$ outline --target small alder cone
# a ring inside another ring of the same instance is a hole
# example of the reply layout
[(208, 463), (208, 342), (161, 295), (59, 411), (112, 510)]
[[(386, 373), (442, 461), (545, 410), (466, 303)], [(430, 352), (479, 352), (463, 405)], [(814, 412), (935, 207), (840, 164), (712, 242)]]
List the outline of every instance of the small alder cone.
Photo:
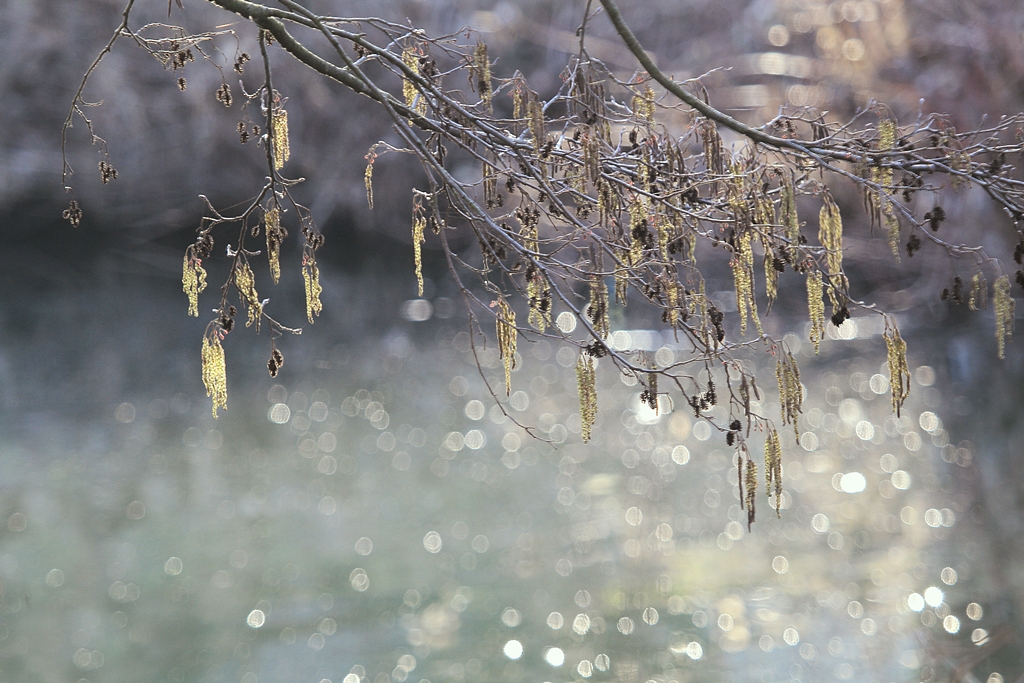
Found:
[(82, 211), (77, 201), (73, 199), (71, 199), (68, 208), (63, 211), (63, 218), (71, 223), (72, 227), (76, 228), (79, 227), (82, 217)]
[(516, 315), (504, 298), (499, 298), (492, 306), (497, 306), (496, 331), (500, 357), (503, 361), (505, 373), (505, 386), (507, 397), (511, 392), (511, 372), (516, 366), (515, 358), (517, 342)]
[(283, 354), (277, 348), (273, 348), (272, 353), (267, 365), (269, 373), (272, 378), (276, 378), (281, 367), (283, 366), (284, 360)]
[(212, 413), (214, 420), (218, 418), (218, 407), (227, 410), (226, 366), (224, 351), (220, 341), (219, 330), (204, 335), (201, 354), (202, 379), (208, 396), (212, 398)]
[(576, 366), (576, 372), (580, 405), (581, 431), (582, 440), (586, 443), (590, 441), (592, 428), (596, 418), (598, 403), (596, 387), (596, 366), (595, 361), (590, 354), (583, 352), (579, 356)]

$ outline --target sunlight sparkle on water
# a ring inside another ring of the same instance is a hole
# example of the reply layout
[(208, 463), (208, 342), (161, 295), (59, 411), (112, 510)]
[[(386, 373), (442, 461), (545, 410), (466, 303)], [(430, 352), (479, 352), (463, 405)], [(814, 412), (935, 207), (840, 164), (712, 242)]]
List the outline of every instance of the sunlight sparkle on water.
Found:
[(514, 639), (507, 642), (504, 646), (503, 651), (506, 657), (513, 660), (519, 659), (523, 653), (523, 647), (520, 641)]
[(550, 665), (554, 667), (559, 667), (563, 665), (565, 660), (565, 653), (559, 648), (553, 647), (545, 650), (544, 657), (545, 661)]

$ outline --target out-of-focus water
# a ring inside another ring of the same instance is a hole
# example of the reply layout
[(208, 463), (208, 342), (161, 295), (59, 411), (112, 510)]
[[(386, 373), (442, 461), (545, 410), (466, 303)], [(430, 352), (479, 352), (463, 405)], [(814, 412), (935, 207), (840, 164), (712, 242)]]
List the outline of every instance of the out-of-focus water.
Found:
[[(911, 680), (937, 651), (951, 654), (994, 638), (979, 532), (971, 518), (974, 448), (942, 428), (953, 406), (928, 366), (915, 369), (912, 398), (899, 420), (891, 414), (881, 340), (864, 320), (854, 338), (827, 340), (818, 360), (806, 343), (798, 354), (808, 397), (799, 433), (784, 431), (785, 490), (778, 518), (762, 490), (751, 534), (739, 506), (733, 450), (687, 407), (663, 401), (659, 415), (640, 403), (638, 385), (606, 364), (598, 367), (600, 412), (591, 444), (581, 444), (573, 349), (548, 341), (523, 343), (504, 414), (483, 383), (499, 391), (504, 380), (493, 339), (474, 338), (484, 377), (476, 368), (465, 321), (446, 300), (403, 305), (393, 294), (374, 310), (379, 332), (347, 332), (345, 311), (333, 311), (300, 339), (286, 341), (286, 365), (276, 381), (263, 374), (265, 340), (237, 330), (227, 341), (230, 410), (214, 421), (199, 381), (200, 321), (188, 318), (175, 284), (122, 278), (5, 301), (2, 358), (3, 435), (0, 441), (0, 678), (6, 681), (319, 682), (617, 680)], [(687, 351), (653, 332), (623, 329), (612, 341), (670, 363)], [(773, 357), (751, 356), (764, 395), (754, 408), (777, 417)], [(761, 449), (761, 434), (749, 435), (751, 450)]]

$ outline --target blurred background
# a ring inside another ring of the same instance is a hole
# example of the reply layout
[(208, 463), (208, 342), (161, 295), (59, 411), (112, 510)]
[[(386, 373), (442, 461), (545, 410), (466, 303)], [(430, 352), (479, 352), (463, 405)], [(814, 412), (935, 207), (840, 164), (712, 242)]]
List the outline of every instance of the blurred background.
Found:
[[(84, 91), (97, 134), (106, 139), (118, 179), (101, 186), (95, 149), (77, 120), (67, 146), (84, 222), (75, 230), (62, 220), (60, 129), (82, 75), (120, 20), (121, 3), (1, 0), (0, 231), (0, 679), (5, 681), (156, 682), (655, 681), (1016, 681), (1024, 678), (1024, 460), (1020, 457), (1023, 354), (1015, 343), (996, 361), (992, 315), (939, 300), (956, 267), (930, 245), (895, 269), (883, 238), (870, 235), (859, 198), (837, 185), (855, 291), (895, 314), (907, 341), (914, 384), (901, 418), (891, 415), (881, 331), (872, 319), (858, 317), (830, 334), (817, 357), (806, 341), (802, 279), (786, 273), (766, 328), (795, 347), (808, 397), (799, 433), (784, 432), (785, 492), (779, 517), (764, 503), (751, 534), (742, 526), (729, 448), (699, 419), (666, 403), (657, 416), (639, 403), (639, 388), (606, 366), (598, 369), (600, 410), (592, 443), (581, 444), (573, 351), (545, 340), (523, 343), (507, 411), (545, 436), (535, 440), (502, 414), (485, 387), (503, 380), (493, 344), (472, 359), (466, 318), (435, 242), (426, 242), (424, 298), (417, 301), (409, 237), (411, 187), (421, 178), (406, 158), (383, 156), (375, 166), (376, 209), (367, 210), (362, 177), (367, 147), (394, 136), (367, 102), (301, 69), (274, 47), (275, 84), (289, 100), (293, 175), (308, 178), (297, 190), (328, 239), (319, 253), (325, 313), (299, 337), (281, 341), (286, 363), (276, 380), (264, 374), (269, 340), (242, 331), (226, 340), (230, 410), (214, 422), (200, 381), (199, 348), (206, 320), (187, 317), (179, 264), (202, 215), (201, 192), (222, 208), (247, 200), (263, 183), (263, 151), (238, 142), (239, 103), (227, 110), (213, 97), (221, 77), (210, 64), (189, 64), (183, 93), (159, 63), (122, 39)], [(782, 105), (819, 107), (837, 122), (877, 99), (904, 123), (930, 111), (946, 112), (959, 131), (1024, 108), (1024, 12), (1013, 0), (848, 0), (622, 1), (623, 14), (663, 68), (680, 80), (727, 66), (704, 79), (713, 103), (756, 125), (774, 117)], [(444, 34), (472, 24), (488, 44), (497, 77), (523, 71), (532, 87), (550, 95), (576, 43), (583, 2), (309, 2), (316, 11), (382, 16)], [(1007, 261), (1017, 240), (1013, 226), (974, 190), (943, 196), (950, 228)], [(613, 344), (670, 359), (685, 353), (639, 305), (613, 311)], [(193, 31), (235, 28), (242, 48), (255, 55), (253, 31), (237, 18), (194, 0), (169, 19)], [(299, 251), (291, 239), (282, 252), (285, 274), (270, 298), (280, 321), (302, 324)], [(635, 67), (602, 16), (592, 20), (588, 49), (625, 79)], [(761, 409), (775, 415), (773, 358), (754, 354), (746, 359), (768, 391)], [(735, 307), (727, 268), (705, 254), (723, 311)], [(164, 1), (137, 0), (133, 25), (168, 21)], [(215, 255), (205, 263), (215, 284), (226, 263)]]

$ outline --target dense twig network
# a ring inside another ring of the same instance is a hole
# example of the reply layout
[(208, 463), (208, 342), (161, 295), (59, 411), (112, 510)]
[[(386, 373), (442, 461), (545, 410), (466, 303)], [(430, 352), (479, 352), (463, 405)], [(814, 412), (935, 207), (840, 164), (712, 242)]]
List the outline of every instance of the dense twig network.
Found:
[[(898, 412), (909, 390), (905, 346), (893, 319), (852, 292), (843, 268), (843, 224), (829, 185), (843, 182), (856, 187), (898, 261), (902, 246), (911, 257), (926, 239), (970, 265), (970, 306), (981, 306), (992, 277), (999, 356), (1014, 319), (1008, 273), (979, 246), (958, 243), (941, 228), (946, 215), (938, 200), (943, 184), (980, 186), (1017, 224), (1024, 215), (1024, 180), (1016, 179), (1012, 160), (1020, 151), (1024, 114), (1005, 118), (983, 130), (960, 133), (941, 115), (924, 116), (902, 127), (884, 105), (874, 104), (841, 124), (812, 108), (786, 110), (759, 128), (750, 127), (716, 109), (699, 79), (676, 82), (660, 71), (641, 46), (612, 0), (586, 7), (577, 53), (565, 67), (559, 92), (544, 98), (517, 72), (507, 79), (493, 76), (487, 46), (467, 32), (432, 38), (414, 26), (379, 19), (320, 16), (294, 0), (280, 0), (279, 7), (240, 0), (208, 0), (250, 21), (258, 37), (264, 82), (254, 93), (243, 92), (245, 112), (258, 105), (259, 116), (238, 123), (239, 140), (258, 139), (265, 149), (268, 179), (243, 212), (227, 216), (208, 203), (196, 242), (186, 250), (183, 280), (191, 314), (198, 315), (197, 298), (206, 284), (202, 266), (224, 226), (238, 225), (237, 241), (227, 246), (233, 264), (203, 343), (203, 377), (216, 409), (226, 405), (222, 340), (233, 328), (237, 304), (247, 309), (247, 326), (269, 326), (273, 347), (268, 369), (275, 376), (284, 360), (272, 339), (284, 332), (298, 333), (270, 316), (256, 289), (254, 263), (265, 254), (272, 281), (280, 279), (279, 252), (287, 221), (300, 227), (304, 241), (302, 261), (308, 322), (321, 311), (316, 251), (323, 241), (309, 212), (291, 197), (296, 180), (283, 174), (289, 155), (286, 98), (273, 87), (269, 45), (275, 43), (305, 66), (375, 101), (390, 118), (401, 146), (379, 142), (369, 147), (365, 172), (367, 200), (373, 208), (373, 164), (382, 154), (405, 153), (418, 158), (426, 174), (426, 187), (414, 188), (412, 235), (416, 258), (411, 267), (422, 291), (421, 243), (438, 241), (466, 304), (476, 340), (492, 316), (504, 369), (504, 387), (489, 387), (497, 402), (509, 394), (518, 336), (548, 336), (580, 348), (577, 370), (583, 439), (588, 440), (597, 410), (596, 372), (599, 358), (640, 381), (643, 401), (656, 412), (672, 394), (718, 428), (736, 450), (742, 496), (752, 522), (758, 470), (746, 443), (754, 431), (764, 432), (764, 477), (776, 507), (781, 490), (780, 441), (773, 419), (756, 411), (761, 390), (736, 353), (752, 347), (776, 356), (782, 423), (796, 426), (803, 398), (796, 361), (787, 346), (764, 333), (757, 298), (760, 282), (769, 308), (777, 295), (778, 274), (790, 268), (806, 277), (811, 336), (815, 349), (825, 334), (825, 300), (831, 306), (831, 324), (841, 326), (856, 307), (883, 315), (894, 411)], [(667, 361), (610, 343), (609, 308), (632, 299), (654, 306), (684, 352)], [(195, 34), (164, 24), (130, 28), (130, 1), (114, 37), (127, 36), (176, 73), (198, 54), (218, 67), (211, 41), (225, 31)], [(722, 249), (733, 273), (739, 327), (746, 340), (730, 339), (696, 258), (702, 242)], [(641, 68), (624, 81), (587, 52), (587, 26), (604, 13)], [(104, 181), (117, 177), (85, 114), (82, 82), (64, 130), (78, 114), (101, 147)], [(449, 244), (450, 231), (471, 231), (480, 245), (480, 260), (457, 253)], [(292, 35), (296, 26), (316, 30), (334, 53), (329, 60)], [(479, 177), (461, 181), (451, 173), (451, 158), (478, 164)], [(909, 200), (922, 191), (936, 196), (933, 208), (918, 218)], [(798, 206), (817, 205), (817, 236), (798, 213)], [(731, 153), (722, 142), (723, 128), (747, 143)], [(232, 90), (223, 76), (217, 99), (230, 108)], [(707, 411), (724, 400), (728, 417), (717, 423)], [(240, 75), (250, 56), (238, 50), (232, 64)], [(82, 213), (73, 200), (65, 216), (76, 225)], [(956, 276), (951, 296), (960, 301), (964, 282)], [(246, 245), (264, 233), (266, 252)], [(471, 92), (457, 88), (468, 75)]]

